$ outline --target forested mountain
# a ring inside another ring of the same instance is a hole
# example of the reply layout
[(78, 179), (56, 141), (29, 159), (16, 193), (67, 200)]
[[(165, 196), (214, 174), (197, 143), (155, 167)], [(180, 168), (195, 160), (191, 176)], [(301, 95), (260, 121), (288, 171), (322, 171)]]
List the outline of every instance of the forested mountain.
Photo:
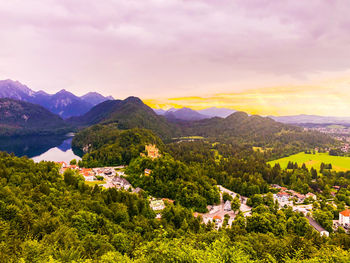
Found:
[(67, 132), (69, 128), (62, 118), (52, 113), (46, 109), (41, 106), (30, 103), (6, 98), (2, 98), (0, 101), (0, 134), (3, 136), (22, 135), (37, 134), (35, 135), (45, 134), (62, 133)]
[(67, 118), (73, 116), (77, 116), (81, 115), (85, 113), (89, 110), (95, 105), (103, 101), (111, 99), (111, 97), (104, 97), (97, 93), (89, 93), (81, 97), (76, 96), (73, 94), (63, 89), (57, 93), (52, 95), (42, 91), (35, 92), (26, 86), (17, 81), (7, 80), (0, 80), (0, 98), (10, 98), (33, 103), (38, 104), (44, 107), (54, 113), (59, 115), (63, 118)]
[(246, 143), (258, 146), (274, 146), (276, 151), (279, 147), (291, 146), (294, 148), (293, 152), (303, 149), (323, 145), (328, 145), (334, 143), (334, 140), (328, 136), (317, 132), (307, 132), (298, 127), (284, 124), (277, 122), (269, 118), (256, 115), (249, 116), (243, 112), (236, 112), (225, 118), (214, 118), (190, 122), (179, 122), (178, 124), (181, 128), (181, 132), (182, 136), (201, 136), (215, 140), (227, 142)]
[(67, 120), (70, 124), (77, 126), (89, 126), (95, 124), (105, 124), (116, 123), (119, 129), (142, 128), (150, 129), (151, 130), (164, 139), (169, 139), (176, 135), (177, 129), (174, 125), (170, 123), (163, 117), (158, 115), (149, 107), (142, 102), (139, 98), (133, 97), (129, 97), (128, 99), (122, 100), (107, 101), (97, 105), (84, 115), (79, 117), (73, 117)]

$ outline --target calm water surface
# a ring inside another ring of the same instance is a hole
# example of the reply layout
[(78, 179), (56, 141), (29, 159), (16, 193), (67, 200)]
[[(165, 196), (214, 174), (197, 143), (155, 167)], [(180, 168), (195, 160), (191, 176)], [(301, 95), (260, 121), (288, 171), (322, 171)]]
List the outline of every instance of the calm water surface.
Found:
[(23, 137), (5, 138), (0, 138), (0, 151), (5, 151), (10, 153), (14, 153), (17, 157), (26, 156), (32, 159), (36, 162), (43, 161), (41, 160), (50, 161), (59, 161), (70, 162), (70, 160), (75, 159), (80, 160), (81, 153), (77, 150), (73, 150), (71, 146), (72, 138), (74, 137), (62, 136), (27, 136)]

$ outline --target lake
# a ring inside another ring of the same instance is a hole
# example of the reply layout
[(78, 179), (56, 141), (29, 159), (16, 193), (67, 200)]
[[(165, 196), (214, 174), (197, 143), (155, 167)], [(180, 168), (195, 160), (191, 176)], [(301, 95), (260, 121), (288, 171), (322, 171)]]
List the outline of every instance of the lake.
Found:
[(0, 151), (5, 151), (9, 153), (14, 153), (17, 157), (26, 156), (32, 159), (36, 162), (45, 161), (63, 161), (69, 163), (73, 159), (80, 160), (81, 153), (77, 150), (73, 150), (71, 144), (73, 136), (59, 136), (28, 136), (22, 137), (0, 138)]

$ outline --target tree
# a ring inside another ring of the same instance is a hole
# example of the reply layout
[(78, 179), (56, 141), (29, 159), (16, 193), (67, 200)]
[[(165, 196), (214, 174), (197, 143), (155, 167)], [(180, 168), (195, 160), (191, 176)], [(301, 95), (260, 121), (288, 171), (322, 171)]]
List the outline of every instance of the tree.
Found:
[(316, 221), (329, 232), (332, 232), (333, 230), (332, 228), (333, 224), (333, 216), (332, 212), (328, 211), (324, 211), (319, 209), (313, 212), (313, 215)]
[(226, 202), (228, 199), (228, 201), (232, 201), (233, 199), (233, 197), (229, 194), (226, 192), (224, 192), (222, 196), (224, 202)]
[(231, 203), (231, 208), (234, 212), (235, 214), (240, 208), (241, 204), (240, 200), (238, 196), (236, 196)]
[(70, 161), (70, 165), (76, 165), (77, 164), (77, 160), (75, 159), (73, 159)]

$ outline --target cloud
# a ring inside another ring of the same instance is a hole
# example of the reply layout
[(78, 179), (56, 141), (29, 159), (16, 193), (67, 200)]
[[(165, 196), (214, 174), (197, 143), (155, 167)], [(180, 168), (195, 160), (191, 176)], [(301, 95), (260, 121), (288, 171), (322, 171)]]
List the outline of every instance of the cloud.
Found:
[[(242, 94), (248, 90), (256, 90), (273, 86), (278, 88), (269, 92), (278, 99), (284, 87), (296, 87), (315, 86), (321, 79), (330, 78), (335, 74), (346, 74), (350, 67), (350, 50), (348, 46), (350, 39), (350, 5), (345, 1), (328, 1), (318, 0), (302, 1), (224, 0), (220, 1), (198, 0), (107, 0), (103, 1), (89, 0), (29, 0), (25, 1), (14, 0), (0, 2), (0, 28), (2, 35), (0, 46), (0, 76), (17, 79), (37, 90), (42, 89), (52, 92), (65, 88), (79, 94), (94, 90), (120, 98), (134, 95), (149, 99), (153, 97), (205, 97), (214, 94)], [(262, 94), (256, 93), (244, 96), (250, 96), (266, 108), (269, 90)], [(291, 89), (290, 94), (303, 92)], [(341, 84), (347, 91), (348, 86)]]
[(350, 95), (347, 91), (337, 89), (333, 91), (331, 88), (316, 86), (294, 86), (290, 87), (274, 87), (261, 89), (249, 90), (233, 93), (224, 94), (219, 94), (203, 97), (183, 97), (163, 99), (149, 99), (144, 102), (151, 107), (167, 109), (173, 107), (177, 108), (186, 107), (190, 107), (194, 109), (202, 109), (210, 107), (224, 107), (247, 112), (251, 114), (268, 115), (281, 115), (308, 114), (314, 114), (328, 116), (347, 116), (350, 109), (349, 101)]

